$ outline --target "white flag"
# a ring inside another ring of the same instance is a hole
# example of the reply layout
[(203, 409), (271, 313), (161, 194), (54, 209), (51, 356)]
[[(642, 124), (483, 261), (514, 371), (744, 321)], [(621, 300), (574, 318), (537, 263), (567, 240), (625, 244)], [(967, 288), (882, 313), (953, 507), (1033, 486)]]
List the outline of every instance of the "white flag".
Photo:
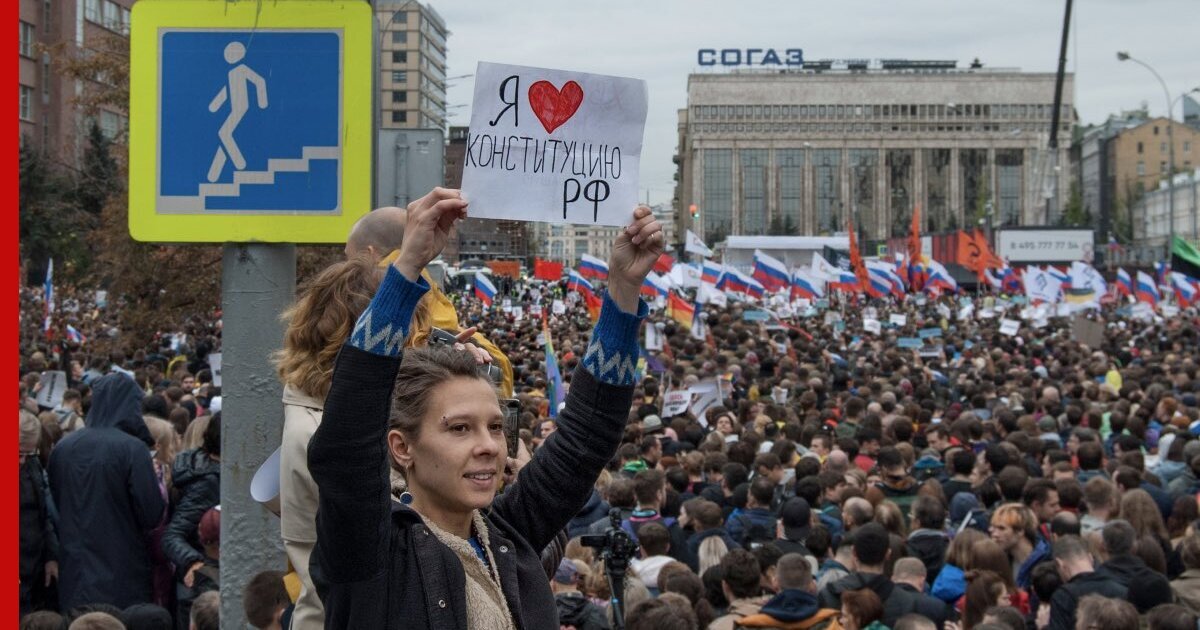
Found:
[(712, 257), (713, 251), (705, 245), (698, 235), (687, 229), (686, 233), (685, 252), (694, 253), (704, 257)]
[(837, 281), (840, 277), (840, 272), (839, 268), (831, 264), (819, 254), (813, 252), (811, 264), (811, 272), (814, 277), (827, 281)]

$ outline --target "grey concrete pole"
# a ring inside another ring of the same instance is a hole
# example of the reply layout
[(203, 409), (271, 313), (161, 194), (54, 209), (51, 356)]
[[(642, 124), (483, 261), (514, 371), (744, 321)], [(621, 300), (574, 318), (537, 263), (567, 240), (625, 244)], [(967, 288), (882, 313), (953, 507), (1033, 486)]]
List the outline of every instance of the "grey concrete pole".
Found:
[(225, 244), (223, 254), (222, 285), (223, 332), (222, 337), (222, 368), (221, 557), (220, 568), (222, 629), (246, 628), (241, 593), (253, 575), (265, 570), (285, 570), (285, 562), (278, 519), (250, 497), (250, 485), (255, 471), (280, 444), (283, 420), (282, 387), (271, 364), (270, 354), (281, 347), (284, 327), (278, 316), (294, 299), (296, 279), (295, 246), (291, 244)]

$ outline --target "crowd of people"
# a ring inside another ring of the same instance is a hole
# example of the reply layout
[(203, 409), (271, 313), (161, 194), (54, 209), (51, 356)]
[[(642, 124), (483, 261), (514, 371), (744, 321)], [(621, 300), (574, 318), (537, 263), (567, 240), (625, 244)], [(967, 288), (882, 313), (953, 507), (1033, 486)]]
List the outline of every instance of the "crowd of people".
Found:
[[(959, 317), (963, 295), (867, 300), (862, 296), (764, 323), (746, 315), (763, 305), (739, 301), (701, 306), (702, 335), (655, 307), (644, 317), (663, 342), (627, 374), (633, 402), (619, 414), (624, 427), (612, 435), (615, 454), (587, 483), (586, 500), (556, 502), (540, 516), (566, 523), (560, 532), (520, 531), (542, 560), (532, 568), (517, 557), (521, 585), (536, 573), (550, 589), (561, 628), (691, 629), (695, 628), (1046, 629), (1195, 629), (1200, 608), (1200, 375), (1200, 315), (1194, 307), (1167, 318), (1136, 319), (1113, 303), (1081, 316), (1104, 327), (1098, 345), (1085, 346), (1067, 316), (1002, 334), (1000, 318)], [(178, 332), (97, 356), (80, 344), (22, 335), (21, 426), (21, 628), (212, 628), (219, 603), (220, 397), (205, 356), (220, 349), (219, 326), (187, 321)], [(243, 595), (247, 618), (258, 628), (376, 627), (350, 622), (375, 587), (346, 591), (347, 558), (367, 555), (317, 512), (343, 499), (328, 437), (310, 463), (308, 446), (346, 422), (334, 361), (386, 279), (387, 253), (401, 246), (403, 210), (364, 223), (351, 234), (346, 257), (301, 287), (278, 360), (284, 385), (280, 533), (290, 564), (256, 576)], [(429, 289), (405, 326), (406, 348), (427, 346), (439, 327), (482, 349), (502, 373), (495, 385), (519, 404), (519, 455), (506, 462), (507, 483), (492, 509), (500, 523), (524, 522), (522, 487), (556, 488), (592, 465), (581, 445), (581, 397), (597, 392), (594, 321), (585, 303), (560, 283), (520, 280), (492, 300)], [(441, 598), (442, 609), (465, 602), (472, 627), (514, 627), (511, 618), (543, 619), (538, 597), (512, 599), (502, 574), (490, 591), (489, 570), (503, 559), (481, 552), (473, 534), (460, 550), (468, 591)], [(397, 425), (388, 435), (391, 500), (428, 518), (431, 485), (395, 454), (418, 442)], [(609, 534), (615, 509), (618, 529), (639, 545), (618, 598), (610, 590), (598, 537)], [(68, 372), (69, 387), (55, 408), (38, 407), (39, 375), (53, 368)], [(475, 605), (508, 613), (508, 623), (476, 626)], [(1017, 312), (1022, 305), (993, 295), (972, 297), (974, 304)], [(923, 350), (899, 348), (898, 340), (939, 329)], [(877, 333), (863, 329), (869, 308), (874, 322), (905, 316)], [(421, 575), (392, 567), (388, 580), (417, 579)], [(434, 628), (439, 599), (434, 596), (423, 618)], [(677, 391), (689, 391), (686, 406), (664, 404)], [(704, 385), (714, 383), (720, 397), (702, 404)], [(452, 543), (454, 533), (427, 525), (425, 531)], [(29, 291), (22, 304), (37, 313), (37, 291)], [(486, 529), (514, 534), (489, 519)], [(549, 366), (546, 334), (555, 350)]]

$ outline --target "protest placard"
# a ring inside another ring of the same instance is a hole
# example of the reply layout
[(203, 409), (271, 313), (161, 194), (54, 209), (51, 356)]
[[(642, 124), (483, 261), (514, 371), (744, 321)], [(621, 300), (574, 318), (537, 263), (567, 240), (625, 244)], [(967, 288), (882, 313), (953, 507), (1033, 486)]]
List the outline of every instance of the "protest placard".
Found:
[(638, 201), (638, 176), (648, 102), (646, 82), (639, 80), (578, 72), (480, 62), (476, 70), (472, 114), (463, 166), (462, 195), (470, 202), (471, 217), (604, 225), (625, 225)]
[(877, 335), (881, 334), (882, 328), (881, 323), (875, 319), (863, 319), (863, 327), (864, 331)]
[(787, 403), (789, 391), (786, 387), (774, 386), (772, 390), (771, 398), (776, 404), (783, 405)]
[(1001, 319), (1001, 323), (999, 331), (1002, 334), (1009, 336), (1014, 336), (1018, 333), (1020, 326), (1020, 321), (1011, 319), (1003, 318), (1005, 319)]
[(673, 390), (665, 393), (663, 398), (662, 417), (668, 419), (687, 412), (689, 404), (691, 401), (691, 393), (687, 390)]
[(41, 374), (36, 400), (39, 407), (56, 408), (61, 404), (64, 394), (68, 387), (67, 378), (65, 371), (46, 371)]
[(903, 337), (898, 339), (896, 343), (897, 347), (907, 349), (918, 349), (923, 347), (924, 343), (922, 339), (918, 337)]
[(907, 321), (907, 316), (904, 314), (891, 314), (889, 317), (889, 323), (895, 326), (902, 327), (906, 325)]
[(542, 308), (540, 304), (534, 304), (529, 307), (529, 312), (530, 316), (535, 317), (540, 317), (542, 313)]
[(1072, 319), (1071, 328), (1072, 336), (1075, 340), (1091, 349), (1095, 350), (1100, 348), (1103, 342), (1105, 328), (1103, 323), (1091, 320), (1083, 316), (1077, 316)]
[(566, 310), (566, 306), (564, 302), (559, 299), (555, 299), (552, 303), (552, 314), (557, 315), (561, 315), (565, 314)]
[(644, 336), (644, 346), (646, 350), (662, 351), (663, 347), (663, 336), (653, 324), (649, 324), (644, 327), (645, 331)]
[(207, 357), (211, 373), (212, 373), (212, 384), (217, 387), (222, 387), (222, 353), (209, 353)]
[(1173, 304), (1165, 304), (1165, 303), (1160, 306), (1160, 310), (1163, 317), (1168, 318), (1172, 318), (1178, 316), (1180, 311), (1178, 306)]
[(931, 327), (922, 329), (918, 332), (918, 336), (922, 339), (933, 337), (941, 337), (943, 332), (941, 328), (937, 327)]

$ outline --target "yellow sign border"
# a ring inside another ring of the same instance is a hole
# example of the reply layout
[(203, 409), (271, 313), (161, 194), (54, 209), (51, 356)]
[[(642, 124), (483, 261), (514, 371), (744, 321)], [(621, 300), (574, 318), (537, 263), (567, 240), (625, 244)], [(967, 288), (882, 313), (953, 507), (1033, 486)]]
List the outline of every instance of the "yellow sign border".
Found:
[[(129, 151), (129, 230), (135, 240), (153, 242), (219, 242), (342, 243), (354, 221), (370, 210), (372, 178), (373, 54), (372, 37), (373, 14), (368, 3), (357, 0), (291, 0), (283, 2), (204, 0), (140, 0), (132, 8)], [(160, 28), (249, 28), (341, 29), (343, 53), (341, 211), (338, 215), (308, 216), (301, 214), (157, 214), (158, 162), (158, 94), (159, 32)]]

